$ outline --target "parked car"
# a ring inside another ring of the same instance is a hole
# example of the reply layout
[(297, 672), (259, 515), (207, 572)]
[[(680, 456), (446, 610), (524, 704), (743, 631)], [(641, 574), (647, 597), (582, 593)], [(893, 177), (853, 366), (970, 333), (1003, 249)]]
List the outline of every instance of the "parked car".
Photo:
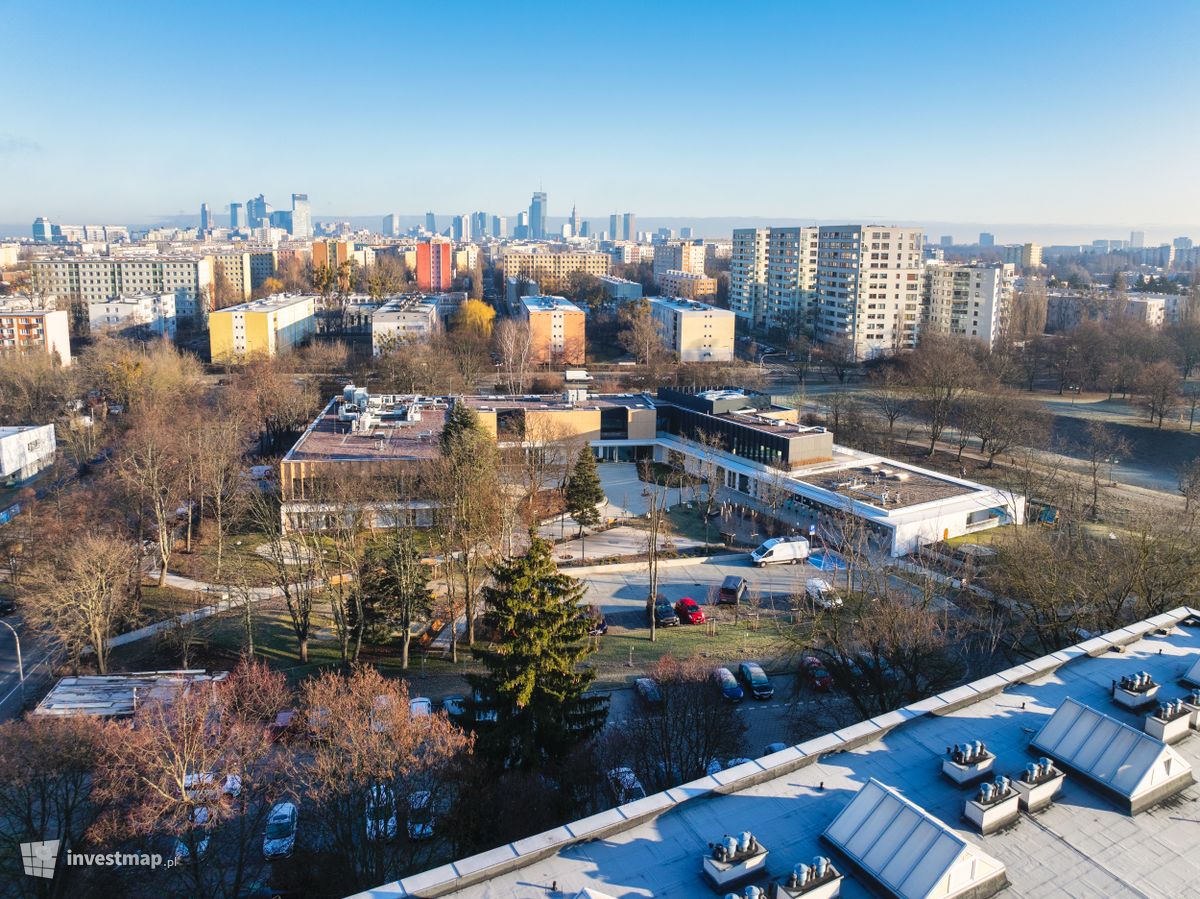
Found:
[(397, 831), (397, 820), (395, 798), (391, 788), (383, 784), (376, 784), (368, 790), (365, 809), (366, 835), (368, 840), (374, 841), (394, 839)]
[(833, 678), (826, 668), (821, 660), (813, 656), (807, 656), (802, 659), (800, 670), (802, 678), (807, 685), (816, 691), (829, 692), (833, 687)]
[(599, 606), (595, 605), (589, 605), (586, 609), (586, 615), (589, 625), (588, 634), (591, 636), (600, 636), (606, 634), (608, 629), (606, 618)]
[(689, 624), (698, 624), (705, 623), (706, 619), (703, 610), (695, 600), (689, 597), (685, 597), (678, 601), (674, 606), (674, 610), (680, 621)]
[(184, 782), (184, 790), (193, 799), (202, 798), (206, 795), (213, 795), (218, 788), (226, 795), (235, 799), (240, 793), (242, 788), (242, 781), (240, 776), (236, 774), (228, 774), (218, 782), (217, 775), (212, 772), (185, 773)]
[(0, 597), (0, 616), (11, 614), (16, 611), (16, 605), (15, 600), (9, 597)]
[(211, 844), (212, 829), (207, 825), (210, 819), (210, 810), (204, 806), (197, 806), (192, 809), (189, 817), (190, 825), (190, 835), (181, 835), (176, 838), (174, 846), (174, 857), (177, 864), (189, 864), (195, 860), (206, 855)]
[(648, 623), (652, 614), (654, 616), (653, 620), (658, 627), (679, 626), (680, 620), (670, 602), (663, 596), (659, 594), (654, 603), (647, 602), (647, 611)]
[(750, 559), (753, 564), (759, 567), (763, 567), (768, 564), (778, 564), (783, 563), (798, 564), (808, 558), (809, 552), (809, 543), (807, 539), (800, 537), (780, 537), (766, 540), (750, 554)]
[(610, 789), (618, 805), (622, 805), (632, 801), (646, 797), (645, 789), (632, 769), (628, 767), (618, 767), (610, 770), (607, 776)]
[(275, 804), (270, 811), (264, 832), (263, 851), (264, 859), (290, 858), (294, 849), (297, 828), (298, 812), (295, 803), (282, 801)]
[(760, 700), (767, 700), (772, 698), (774, 694), (774, 689), (761, 666), (755, 662), (744, 662), (739, 665), (739, 677), (754, 698)]
[(724, 698), (731, 702), (741, 702), (744, 697), (744, 690), (730, 670), (724, 667), (714, 669), (713, 678)]
[(432, 702), (429, 698), (423, 697), (412, 697), (409, 702), (410, 717), (415, 718), (432, 716), (433, 708)]
[(731, 604), (735, 605), (741, 602), (748, 590), (748, 582), (745, 578), (735, 575), (725, 577), (718, 592), (717, 599), (717, 604)]
[(430, 839), (434, 834), (435, 816), (433, 810), (431, 791), (421, 790), (408, 794), (408, 809), (406, 825), (409, 839), (416, 841)]
[(764, 756), (780, 752), (788, 748), (788, 744), (783, 742), (773, 742), (764, 747), (762, 754)]
[(442, 700), (442, 708), (451, 719), (456, 720), (461, 720), (466, 714), (466, 698), (461, 695), (453, 695)]
[(739, 757), (728, 760), (725, 767), (728, 769), (733, 768), (739, 765), (751, 762), (753, 760), (743, 757)]
[(830, 610), (842, 607), (843, 601), (836, 591), (829, 582), (821, 578), (809, 578), (806, 583), (806, 596), (813, 605), (824, 610)]
[(640, 700), (649, 708), (659, 708), (662, 704), (662, 696), (657, 684), (653, 679), (647, 677), (637, 678), (635, 685), (635, 689)]
[(295, 735), (299, 715), (295, 709), (286, 709), (277, 713), (273, 721), (266, 727), (266, 736), (269, 742), (290, 742)]

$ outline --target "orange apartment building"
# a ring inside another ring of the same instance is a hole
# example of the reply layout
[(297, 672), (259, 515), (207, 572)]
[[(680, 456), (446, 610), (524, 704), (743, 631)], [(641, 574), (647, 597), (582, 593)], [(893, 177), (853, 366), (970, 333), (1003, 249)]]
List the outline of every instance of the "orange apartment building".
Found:
[(418, 243), (416, 249), (416, 274), (418, 290), (430, 292), (444, 292), (451, 289), (453, 273), (452, 264), (452, 244), (448, 239), (436, 238)]
[(520, 314), (522, 319), (528, 323), (531, 339), (531, 361), (535, 364), (547, 364), (567, 366), (584, 364), (586, 355), (586, 333), (584, 312), (576, 305), (562, 297), (550, 296), (527, 296), (520, 299)]

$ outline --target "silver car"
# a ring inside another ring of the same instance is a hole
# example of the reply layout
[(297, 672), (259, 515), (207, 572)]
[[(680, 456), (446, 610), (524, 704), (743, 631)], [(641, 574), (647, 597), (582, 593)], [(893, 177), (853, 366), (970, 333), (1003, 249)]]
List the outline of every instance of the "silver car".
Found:
[(296, 838), (298, 814), (297, 805), (288, 801), (282, 801), (275, 804), (270, 811), (264, 832), (263, 851), (264, 858), (269, 860), (290, 857), (293, 852)]

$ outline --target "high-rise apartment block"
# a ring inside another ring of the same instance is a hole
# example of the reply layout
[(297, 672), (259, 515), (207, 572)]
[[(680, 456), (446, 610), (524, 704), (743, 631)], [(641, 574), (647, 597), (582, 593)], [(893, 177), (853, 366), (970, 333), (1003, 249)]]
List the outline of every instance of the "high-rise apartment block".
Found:
[(765, 228), (736, 229), (733, 233), (730, 258), (730, 308), (754, 327), (796, 329), (810, 316), (816, 289), (818, 231), (817, 227), (773, 227)]
[(1026, 270), (1042, 267), (1042, 246), (1034, 243), (1023, 244), (1007, 245), (1003, 248), (1002, 261), (1016, 265), (1019, 269)]
[(60, 299), (85, 303), (134, 294), (151, 293), (155, 294), (172, 293), (177, 297), (176, 311), (179, 316), (192, 316), (208, 312), (198, 301), (210, 292), (213, 282), (213, 259), (208, 256), (164, 256), (160, 257), (100, 258), (78, 257), (37, 260), (32, 263), (32, 282), (37, 292)]
[(667, 271), (676, 271), (700, 275), (705, 274), (705, 250), (702, 242), (694, 241), (670, 241), (665, 243), (655, 245), (654, 252), (653, 272), (656, 281), (660, 281)]
[(1012, 300), (1015, 269), (1012, 263), (988, 263), (956, 264), (930, 261), (925, 267), (925, 321), (922, 327), (934, 333), (977, 339), (992, 349), (1006, 330)]
[(915, 346), (921, 320), (922, 260), (923, 235), (920, 230), (876, 225), (837, 225), (819, 227), (816, 295), (812, 318), (815, 334), (821, 342), (843, 341), (856, 358), (868, 358)]
[(534, 239), (545, 239), (547, 235), (546, 225), (547, 215), (547, 195), (543, 192), (534, 192), (529, 207), (529, 238)]
[(768, 228), (745, 228), (733, 230), (731, 243), (729, 299), (730, 309), (754, 327), (761, 327), (765, 321), (766, 271)]
[(0, 354), (23, 353), (43, 353), (49, 355), (58, 354), (61, 364), (65, 366), (70, 365), (72, 360), (69, 341), (68, 324), (68, 313), (64, 310), (28, 309), (5, 307), (0, 309)]
[(1130, 248), (1142, 248), (1145, 244), (1145, 231), (1131, 231), (1130, 235), (1129, 244)]
[(452, 243), (445, 238), (435, 237), (417, 244), (416, 265), (417, 288), (422, 291), (444, 292), (450, 289), (453, 277), (452, 266)]
[(658, 324), (665, 343), (676, 355), (680, 362), (728, 362), (734, 359), (735, 315), (731, 311), (717, 308), (707, 304), (683, 299), (656, 297), (648, 300), (651, 313)]

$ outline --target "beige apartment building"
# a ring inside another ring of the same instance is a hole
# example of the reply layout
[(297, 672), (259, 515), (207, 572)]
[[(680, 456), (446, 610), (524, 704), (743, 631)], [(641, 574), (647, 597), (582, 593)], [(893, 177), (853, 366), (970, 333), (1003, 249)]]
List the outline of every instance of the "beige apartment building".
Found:
[(652, 315), (659, 324), (665, 344), (675, 353), (680, 362), (728, 362), (734, 359), (736, 315), (731, 310), (720, 309), (704, 303), (674, 298), (655, 297), (648, 300)]
[(918, 229), (876, 225), (820, 226), (818, 240), (817, 286), (812, 319), (816, 335), (821, 342), (843, 341), (855, 358), (861, 359), (884, 355), (915, 346), (921, 322), (923, 263), (923, 233)]
[(206, 313), (202, 300), (211, 289), (213, 282), (213, 259), (207, 256), (117, 257), (61, 257), (34, 261), (32, 265), (33, 289), (39, 294), (65, 300), (84, 303), (105, 301), (111, 298), (136, 294), (176, 294), (176, 315), (183, 317)]
[(667, 296), (689, 299), (696, 299), (714, 297), (717, 292), (717, 280), (700, 273), (671, 270), (656, 278), (662, 293)]
[(576, 272), (581, 272), (598, 278), (610, 274), (611, 256), (606, 253), (579, 251), (558, 252), (540, 248), (514, 248), (506, 250), (500, 260), (500, 264), (506, 277), (519, 277), (537, 282), (545, 292), (561, 291), (567, 289), (570, 276)]
[(662, 279), (670, 270), (704, 276), (706, 252), (703, 241), (698, 240), (667, 241), (653, 247), (653, 272), (656, 282), (662, 287)]
[(992, 349), (1006, 329), (1012, 300), (1015, 273), (1013, 264), (998, 263), (951, 264), (937, 261), (926, 263), (925, 278), (926, 328), (935, 333), (977, 339)]
[(586, 353), (585, 315), (579, 307), (564, 298), (555, 296), (525, 296), (520, 299), (519, 313), (522, 319), (528, 323), (531, 340), (531, 361), (535, 364), (568, 365), (584, 364)]

